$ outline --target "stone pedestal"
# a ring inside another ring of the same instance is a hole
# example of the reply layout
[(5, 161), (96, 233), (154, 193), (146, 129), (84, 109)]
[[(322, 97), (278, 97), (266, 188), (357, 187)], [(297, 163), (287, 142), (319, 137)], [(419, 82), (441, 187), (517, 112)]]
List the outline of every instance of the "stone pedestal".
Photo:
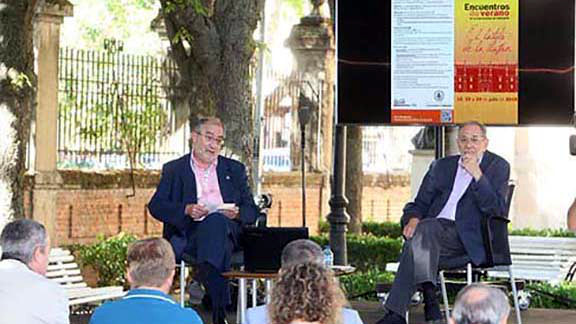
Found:
[[(334, 104), (334, 36), (332, 32), (332, 26), (329, 18), (319, 16), (318, 10), (314, 10), (310, 15), (302, 18), (299, 24), (294, 26), (285, 44), (291, 48), (297, 62), (297, 74), (301, 77), (300, 89), (308, 98), (318, 102), (318, 108), (313, 111), (310, 121), (306, 126), (306, 161), (308, 169), (324, 171), (330, 170), (332, 157), (333, 116)], [(300, 170), (300, 132), (292, 131), (291, 159), (294, 170)], [(293, 130), (299, 130), (300, 126), (298, 122), (297, 112), (293, 113)]]
[[(54, 0), (45, 2), (38, 12), (36, 18), (38, 62), (38, 104), (36, 112), (35, 145), (35, 173), (32, 217), (45, 225), (50, 236), (55, 240), (57, 236), (54, 231), (56, 223), (56, 189), (60, 188), (61, 181), (56, 169), (57, 163), (57, 132), (58, 110), (58, 63), (60, 43), (60, 26), (63, 22), (63, 17), (72, 15), (73, 7), (67, 0)], [(59, 244), (53, 241), (53, 245)]]

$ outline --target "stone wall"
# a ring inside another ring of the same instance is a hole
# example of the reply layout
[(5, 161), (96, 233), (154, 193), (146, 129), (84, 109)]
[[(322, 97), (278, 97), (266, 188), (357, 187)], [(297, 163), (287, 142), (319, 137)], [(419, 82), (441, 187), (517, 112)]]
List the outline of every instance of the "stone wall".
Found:
[[(161, 236), (162, 225), (147, 212), (146, 205), (153, 193), (160, 176), (159, 171), (139, 172), (135, 176), (136, 188), (135, 195), (128, 197), (132, 192), (128, 172), (89, 173), (78, 171), (59, 171), (64, 183), (56, 192), (57, 219), (56, 224), (57, 237), (55, 239), (57, 245), (95, 242), (100, 235), (109, 236), (122, 232), (131, 233), (140, 237)], [(365, 214), (364, 220), (382, 221), (387, 220), (397, 221), (403, 206), (410, 194), (409, 179), (405, 176), (366, 175), (363, 201)], [(273, 227), (302, 226), (301, 209), (301, 192), (300, 175), (297, 171), (288, 173), (264, 173), (263, 192), (272, 193), (273, 203), (268, 215), (268, 226)], [(312, 234), (317, 233), (319, 219), (324, 219), (329, 212), (329, 181), (327, 176), (319, 173), (307, 174), (307, 213), (306, 222)], [(26, 208), (27, 218), (31, 215), (33, 206), (29, 204), (33, 194), (31, 190), (33, 178), (29, 177), (27, 183)]]

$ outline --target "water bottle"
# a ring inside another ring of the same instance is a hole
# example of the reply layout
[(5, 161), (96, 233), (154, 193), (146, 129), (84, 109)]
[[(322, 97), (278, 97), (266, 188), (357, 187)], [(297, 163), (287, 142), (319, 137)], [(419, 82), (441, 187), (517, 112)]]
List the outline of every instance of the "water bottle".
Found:
[(332, 267), (334, 262), (334, 255), (330, 248), (330, 246), (326, 245), (323, 251), (324, 259), (324, 263), (326, 267)]

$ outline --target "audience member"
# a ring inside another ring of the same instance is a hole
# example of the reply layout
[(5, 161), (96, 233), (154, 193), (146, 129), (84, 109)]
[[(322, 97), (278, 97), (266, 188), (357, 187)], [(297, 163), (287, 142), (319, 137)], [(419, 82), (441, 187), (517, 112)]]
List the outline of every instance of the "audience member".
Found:
[(187, 308), (183, 308), (168, 295), (175, 272), (175, 257), (171, 245), (165, 240), (161, 238), (151, 238), (135, 242), (129, 248), (127, 254), (127, 279), (132, 289), (121, 300), (105, 303), (96, 309), (91, 318), (90, 323), (95, 324), (117, 323), (128, 324), (149, 324), (172, 323), (202, 324), (202, 320), (194, 310)]
[[(299, 239), (289, 243), (283, 250), (281, 258), (282, 265), (281, 274), (286, 269), (295, 265), (307, 263), (314, 263), (320, 266), (323, 266), (323, 256), (321, 247), (313, 241), (305, 239)], [(247, 324), (269, 324), (268, 316), (269, 310), (266, 304), (261, 306), (249, 308), (247, 311), (246, 318)], [(359, 316), (358, 312), (352, 309), (340, 307), (341, 310), (340, 315), (343, 323), (350, 324), (361, 324), (363, 323)], [(338, 295), (339, 288), (337, 283), (335, 283), (336, 287), (332, 287), (332, 285), (327, 285), (331, 289), (335, 290), (336, 295)]]
[(43, 225), (33, 220), (21, 219), (9, 223), (5, 226), (0, 236), (0, 243), (2, 254), (0, 265), (0, 324), (13, 324), (17, 323), (28, 324), (56, 324), (69, 323), (68, 300), (63, 289), (55, 282), (45, 277), (49, 260), (50, 246), (50, 240)]
[(347, 323), (341, 316), (341, 310), (346, 301), (343, 293), (331, 270), (318, 263), (306, 262), (307, 263), (294, 264), (280, 270), (278, 278), (273, 289), (270, 303), (268, 307), (269, 324), (290, 324), (303, 323), (326, 324)]
[(507, 296), (499, 289), (480, 284), (472, 284), (464, 288), (458, 293), (450, 320), (450, 324), (506, 324), (509, 315), (510, 309)]

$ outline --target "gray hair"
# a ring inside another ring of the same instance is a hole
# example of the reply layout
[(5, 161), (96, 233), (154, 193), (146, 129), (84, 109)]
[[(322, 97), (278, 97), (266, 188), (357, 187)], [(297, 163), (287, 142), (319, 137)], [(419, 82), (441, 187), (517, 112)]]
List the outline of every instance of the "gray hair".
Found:
[(213, 117), (201, 117), (197, 119), (197, 120), (194, 124), (193, 128), (192, 128), (194, 132), (201, 132), (203, 126), (206, 125), (217, 125), (221, 127), (224, 131), (224, 126), (222, 122), (219, 118)]
[(457, 324), (497, 324), (507, 317), (510, 311), (510, 308), (507, 296), (499, 289), (480, 284), (472, 284), (462, 289), (457, 295), (452, 316), (454, 320)]
[(283, 269), (284, 268), (295, 264), (299, 264), (307, 262), (315, 263), (319, 264), (323, 264), (323, 253), (321, 247), (316, 243), (310, 240), (306, 239), (299, 239), (291, 242), (287, 244), (284, 248), (282, 252), (281, 260)]
[(485, 138), (487, 135), (487, 130), (486, 126), (482, 123), (477, 121), (469, 121), (460, 125), (458, 129), (458, 134), (459, 134), (461, 129), (467, 126), (476, 126), (480, 128), (482, 132), (482, 134)]
[(45, 227), (40, 223), (36, 221), (28, 219), (21, 219), (10, 222), (6, 225), (0, 235), (0, 245), (2, 249), (2, 259), (16, 259), (28, 264), (32, 259), (36, 248), (39, 247), (46, 246), (47, 242), (47, 237)]

